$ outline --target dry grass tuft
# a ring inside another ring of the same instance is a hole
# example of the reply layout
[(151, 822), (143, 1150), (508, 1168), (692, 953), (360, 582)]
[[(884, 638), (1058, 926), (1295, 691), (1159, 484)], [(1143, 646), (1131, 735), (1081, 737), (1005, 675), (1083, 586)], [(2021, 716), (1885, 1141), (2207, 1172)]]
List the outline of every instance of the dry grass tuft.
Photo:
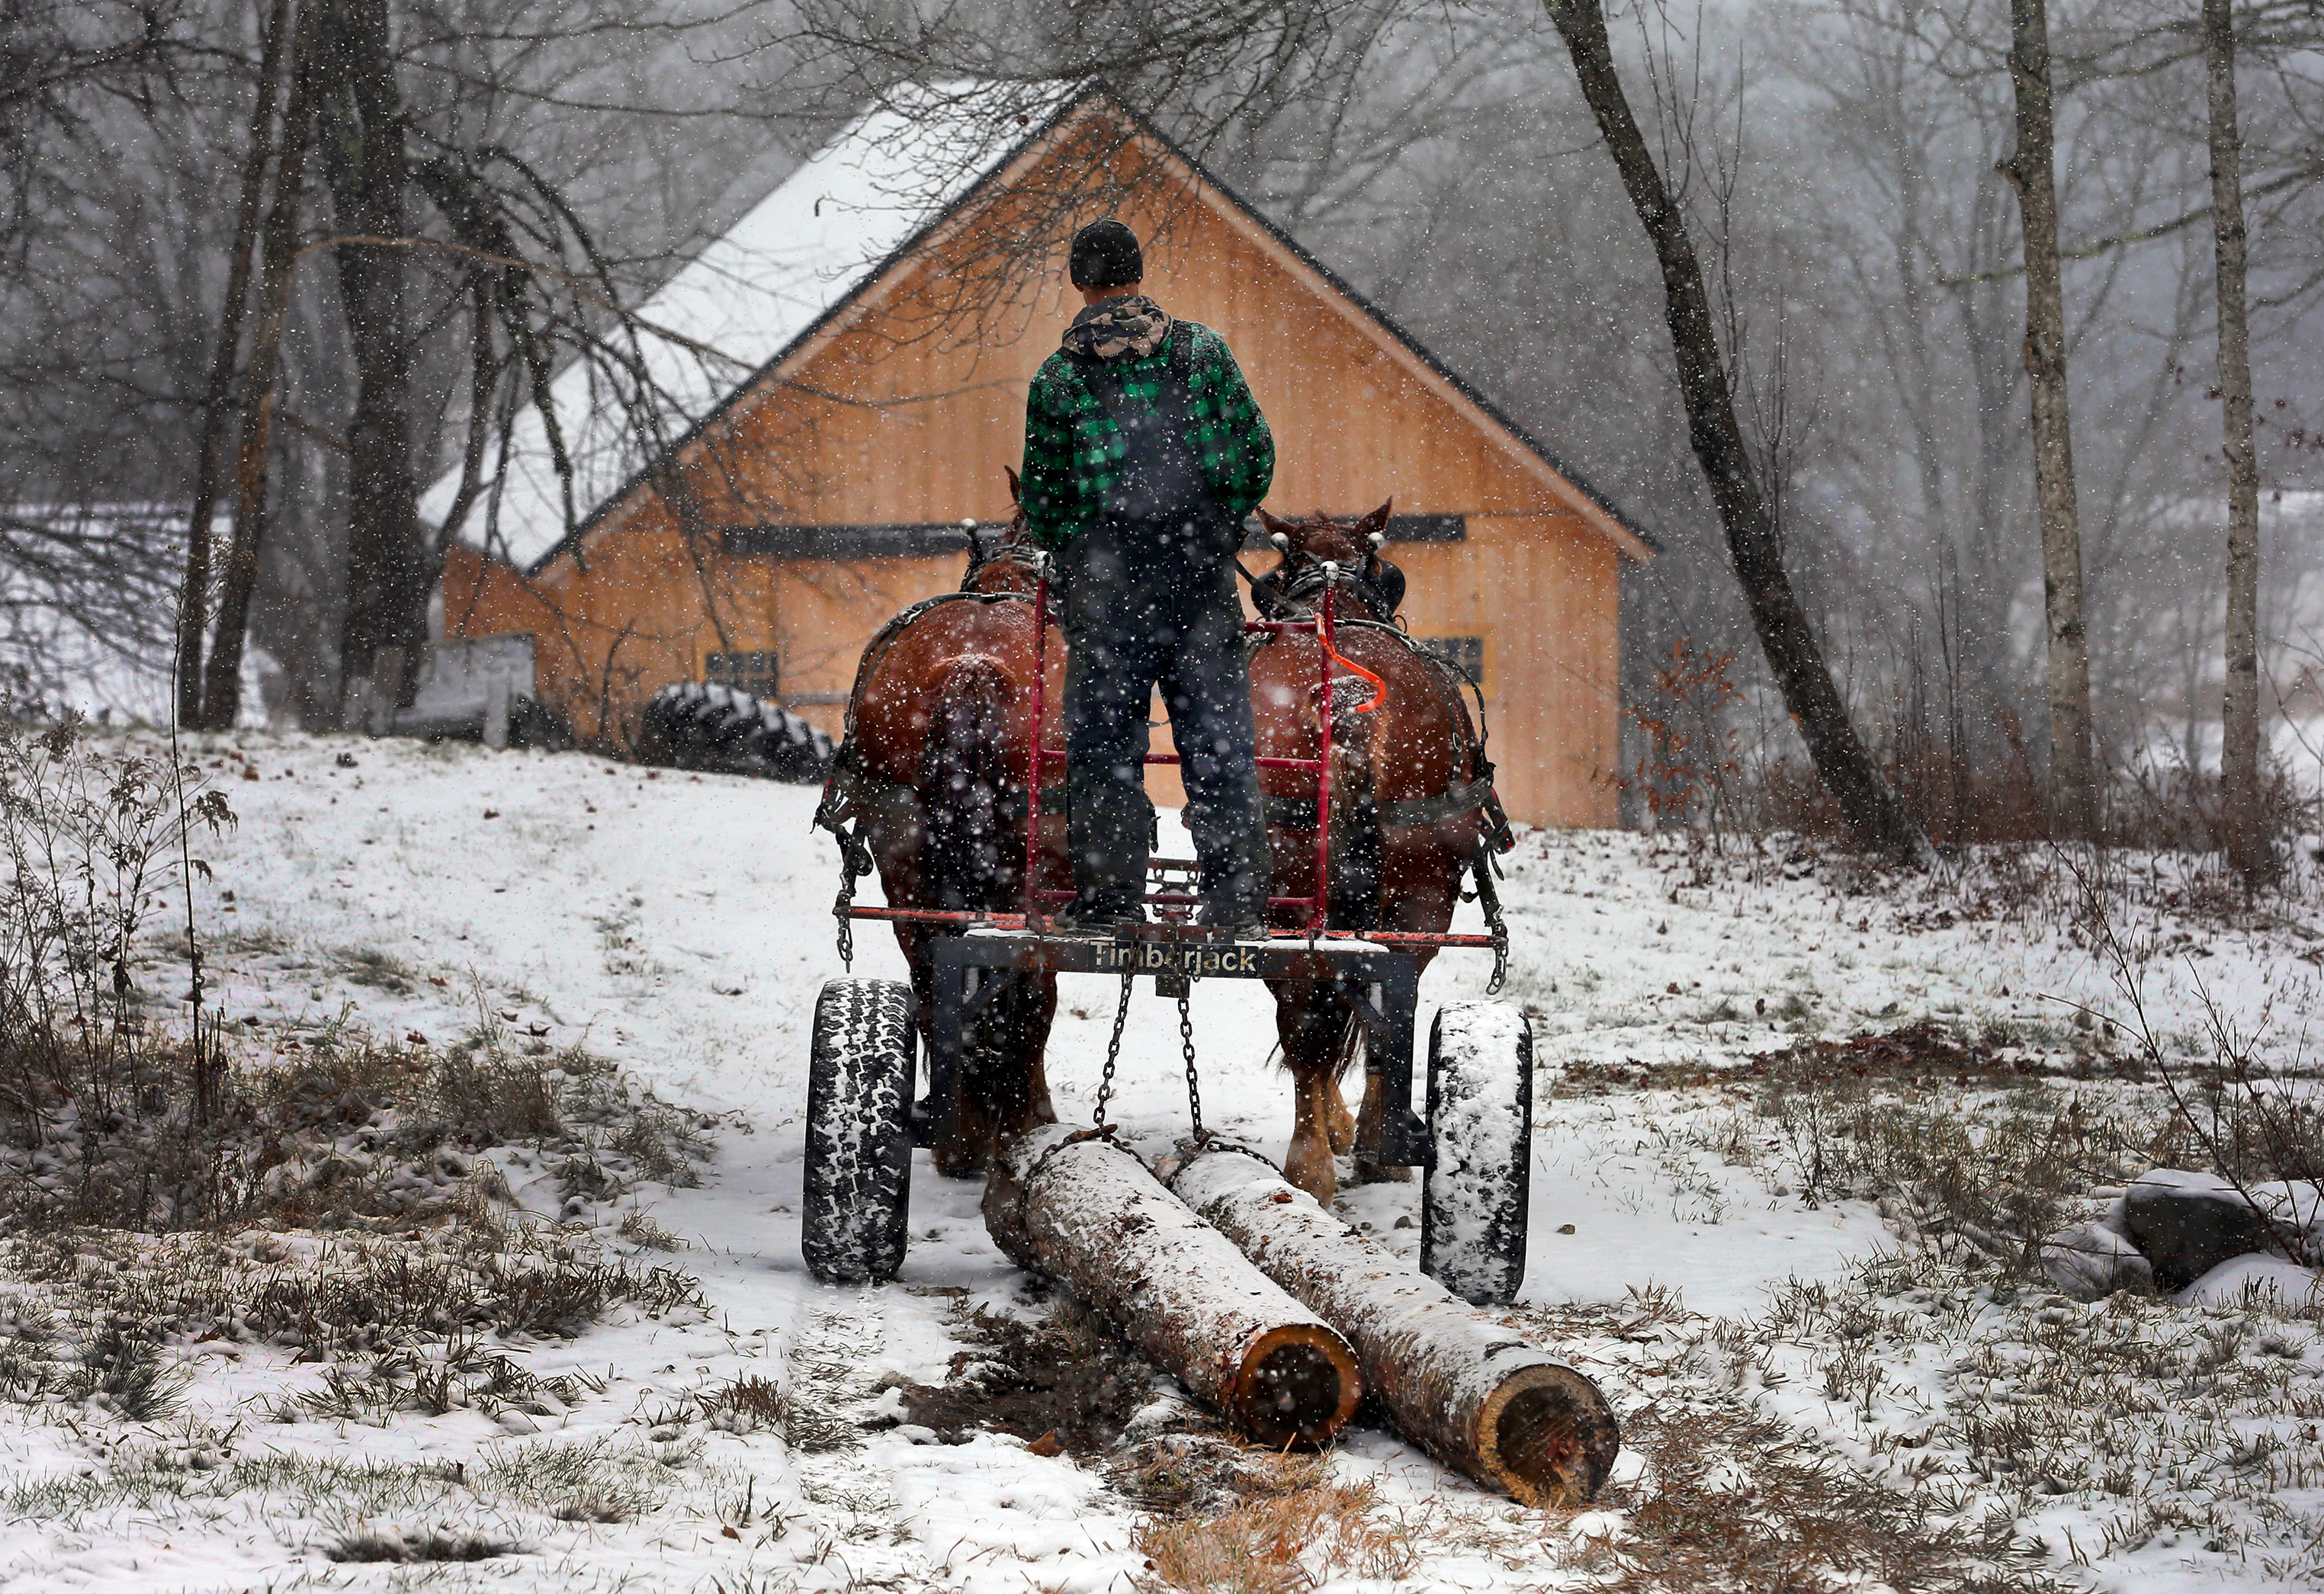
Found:
[[(263, 1064), (245, 1063), (225, 1071), (217, 1113), (198, 1123), (178, 1106), (173, 1084), (208, 1053), (158, 1036), (141, 1036), (138, 1065), (155, 1083), (135, 1101), (91, 1114), (84, 1096), (60, 1091), (0, 1100), (0, 1221), (20, 1229), (90, 1226), (153, 1231), (268, 1226), (388, 1231), (468, 1218), (475, 1204), (507, 1202), (509, 1188), (478, 1154), (512, 1145), (555, 1179), (569, 1206), (612, 1201), (647, 1183), (695, 1185), (717, 1119), (669, 1104), (580, 1048), (540, 1055), (509, 1051), (494, 1028), (444, 1049), (404, 1047), (336, 1025)], [(665, 1248), (668, 1237), (641, 1219), (630, 1238)]]
[(325, 1552), (333, 1562), (375, 1563), (473, 1562), (517, 1553), (515, 1545), (481, 1534), (446, 1528), (419, 1530), (409, 1533), (391, 1528), (364, 1530), (346, 1535)]
[(767, 1429), (788, 1435), (793, 1415), (792, 1404), (779, 1385), (758, 1375), (745, 1375), (715, 1389), (699, 1393), (696, 1396), (713, 1427), (742, 1435)]
[[(1632, 1481), (1609, 1486), (1594, 1506), (1618, 1515), (1584, 1537), (1563, 1536), (1575, 1514), (1543, 1513), (1545, 1547), (1567, 1568), (1623, 1594), (1813, 1594), (1874, 1586), (1908, 1594), (1943, 1589), (2051, 1594), (2059, 1587), (2039, 1569), (2043, 1549), (2010, 1511), (1979, 1515), (1960, 1496), (1932, 1497), (1912, 1475), (1853, 1464), (1835, 1446), (1756, 1405), (1753, 1387), (1788, 1388), (1793, 1381), (1776, 1369), (1782, 1324), (1703, 1319), (1666, 1292), (1647, 1289), (1620, 1304), (1576, 1304), (1520, 1312), (1527, 1331), (1572, 1346), (1591, 1346), (1622, 1424), (1625, 1453), (1645, 1463)], [(1828, 1324), (1822, 1338), (1846, 1345), (1854, 1323)]]
[(1356, 1484), (1328, 1483), (1249, 1501), (1216, 1516), (1153, 1521), (1139, 1530), (1135, 1542), (1148, 1562), (1140, 1588), (1216, 1594), (1297, 1594), (1343, 1579), (1394, 1580), (1410, 1577), (1420, 1566), (1420, 1547), (1404, 1523), (1382, 1515), (1375, 1485), (1369, 1480)]
[(1324, 1484), (1328, 1475), (1327, 1460), (1321, 1454), (1278, 1451), (1250, 1445), (1226, 1433), (1199, 1430), (1162, 1434), (1129, 1447), (1110, 1461), (1105, 1471), (1111, 1487), (1141, 1508), (1160, 1517), (1182, 1519), (1232, 1508), (1248, 1501), (1274, 1498), (1310, 1490)]
[(2153, 1548), (2255, 1568), (2267, 1578), (2310, 1583), (2324, 1577), (2324, 1515), (2312, 1503), (2324, 1479), (2323, 1404), (2312, 1368), (2324, 1342), (2324, 1310), (2283, 1310), (2263, 1297), (2198, 1309), (2125, 1291), (2089, 1304), (1910, 1253), (1865, 1261), (1847, 1282), (1791, 1283), (1760, 1319), (1716, 1326), (1701, 1351), (1704, 1371), (1738, 1385), (1793, 1386), (1812, 1393), (1831, 1425), (1869, 1450), (1864, 1471), (1958, 1521), (2020, 1524), (2083, 1566)]
[(147, 1422), (171, 1412), (188, 1380), (160, 1348), (173, 1340), (295, 1346), (302, 1361), (336, 1363), (321, 1388), (281, 1404), (278, 1419), (374, 1422), (393, 1410), (533, 1409), (545, 1391), (560, 1403), (580, 1395), (539, 1383), (484, 1342), (492, 1335), (571, 1336), (620, 1305), (654, 1316), (702, 1306), (696, 1280), (667, 1266), (647, 1268), (604, 1254), (585, 1236), (538, 1224), (493, 1222), (419, 1231), (408, 1239), (347, 1237), (291, 1248), (274, 1235), (143, 1237), (101, 1230), (23, 1235), (0, 1250), (0, 1258), (40, 1293), (0, 1301), (0, 1398), (29, 1405), (57, 1396), (126, 1421)]
[(2136, 1093), (2099, 1087), (2063, 1090), (2024, 1083), (2001, 1091), (1972, 1073), (1955, 1074), (1933, 1034), (1919, 1026), (1895, 1035), (1803, 1046), (1765, 1058), (1751, 1116), (1732, 1120), (1711, 1137), (1720, 1146), (1773, 1133), (1777, 1153), (1766, 1175), (1816, 1206), (1845, 1199), (1874, 1200), (1905, 1238), (1943, 1258), (2033, 1274), (2038, 1269), (2042, 1244), (2070, 1221), (2093, 1188), (2120, 1184), (2157, 1162), (2171, 1140), (2169, 1115)]
[(616, 1230), (620, 1238), (641, 1248), (673, 1251), (688, 1248), (689, 1242), (664, 1229), (641, 1209), (633, 1209), (623, 1217)]
[[(1607, 1575), (1602, 1587), (1628, 1594), (1759, 1594), (1778, 1589), (1810, 1594), (1872, 1583), (1900, 1591), (1964, 1588), (1976, 1577), (1994, 1578), (1997, 1569), (1974, 1567), (1968, 1534), (1930, 1525), (1924, 1503), (1880, 1487), (1784, 1425), (1738, 1408), (1666, 1411), (1649, 1405), (1625, 1417), (1624, 1442), (1649, 1458), (1649, 1473), (1619, 1534), (1587, 1542), (1577, 1559)], [(2036, 1579), (1984, 1585), (2036, 1589), (2048, 1585)]]

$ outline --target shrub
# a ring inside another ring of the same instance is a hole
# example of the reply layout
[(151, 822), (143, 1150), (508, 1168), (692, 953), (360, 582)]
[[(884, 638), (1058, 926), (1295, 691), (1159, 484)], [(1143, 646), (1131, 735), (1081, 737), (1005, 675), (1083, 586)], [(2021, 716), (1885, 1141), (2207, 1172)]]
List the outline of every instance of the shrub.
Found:
[(69, 1198), (90, 1209), (158, 1199), (175, 1208), (204, 1206), (213, 1195), (205, 1138), (218, 1115), (220, 1064), (214, 1030), (200, 1024), (200, 962), (192, 962), (197, 1024), (190, 1038), (163, 1039), (145, 1019), (131, 970), (140, 934), (207, 865), (189, 852), (197, 831), (218, 832), (234, 821), (220, 792), (200, 789), (198, 771), (134, 755), (98, 751), (71, 720), (37, 733), (13, 718), (12, 705), (0, 701), (0, 1129), (37, 1159), (60, 1127), (86, 1144), (90, 1134), (115, 1137), (134, 1127), (154, 1148), (129, 1178), (106, 1156), (66, 1156), (48, 1173), (69, 1175), (79, 1187)]
[(1987, 1072), (1975, 1046), (1922, 1024), (1889, 1035), (1841, 1043), (1806, 1042), (1761, 1060), (1766, 1071), (1753, 1110), (1776, 1129), (1790, 1180), (1812, 1204), (1844, 1198), (1879, 1199), (1891, 1221), (1941, 1256), (2029, 1269), (2038, 1265), (2041, 1244), (2066, 1220), (2069, 1205), (2097, 1185), (2120, 1183), (2148, 1166), (2166, 1117), (2135, 1101), (2027, 1086), (2002, 1092), (1956, 1086), (1955, 1077)]

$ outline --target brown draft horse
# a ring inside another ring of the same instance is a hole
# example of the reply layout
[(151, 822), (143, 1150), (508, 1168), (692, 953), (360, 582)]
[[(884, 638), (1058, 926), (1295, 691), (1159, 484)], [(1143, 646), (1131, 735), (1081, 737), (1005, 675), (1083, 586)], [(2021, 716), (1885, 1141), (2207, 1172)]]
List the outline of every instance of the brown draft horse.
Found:
[[(1034, 686), (1034, 567), (1020, 512), (997, 539), (974, 539), (962, 591), (917, 604), (890, 622), (866, 650), (851, 698), (848, 735), (816, 822), (842, 834), (853, 869), (876, 867), (890, 907), (1012, 912), (1023, 902), (1026, 753)], [(1295, 612), (1310, 612), (1328, 579), (1340, 585), (1338, 653), (1385, 683), (1375, 707), (1371, 686), (1354, 672), (1334, 672), (1333, 828), (1326, 893), (1330, 927), (1434, 932), (1447, 928), (1480, 834), (1480, 814), (1447, 799), (1484, 774), (1481, 747), (1451, 675), (1392, 625), (1378, 549), (1390, 505), (1356, 521), (1261, 519), (1283, 557), (1262, 582)], [(1286, 1175), (1327, 1203), (1336, 1189), (1333, 1153), (1355, 1151), (1358, 1177), (1379, 1176), (1378, 1085), (1369, 1079), (1361, 1115), (1348, 1113), (1338, 1083), (1358, 1052), (1362, 1032), (1352, 1004), (1327, 981), (1271, 981), (1284, 1058), (1295, 1079), (1295, 1124)], [(976, 1173), (995, 1144), (1056, 1117), (1046, 1082), (1045, 1051), (1056, 1002), (1054, 975), (1017, 973), (984, 1009), (964, 1050), (955, 1121), (936, 1127), (936, 1166), (950, 1175)], [(1255, 648), (1250, 674), (1260, 755), (1313, 758), (1317, 747), (1315, 637), (1277, 632)], [(1313, 895), (1313, 777), (1271, 769), (1262, 772), (1277, 897)], [(900, 924), (895, 928), (911, 972), (924, 1037), (933, 1004), (929, 944), (946, 931)], [(1069, 885), (1061, 820), (1047, 820), (1038, 866), (1046, 887)], [(1052, 641), (1045, 721), (1060, 725), (1064, 648)]]
[[(1006, 913), (1021, 908), (1024, 888), (1025, 765), (1035, 682), (1034, 566), (1021, 511), (995, 537), (972, 531), (969, 570), (960, 590), (911, 606), (889, 622), (866, 649), (850, 698), (847, 733), (815, 822), (840, 836), (851, 874), (875, 866), (890, 907)], [(985, 1006), (965, 1043), (954, 1122), (936, 1126), (935, 1158), (940, 1172), (961, 1177), (981, 1171), (991, 1147), (1056, 1117), (1046, 1080), (1044, 1053), (1056, 1007), (1055, 975), (1015, 973)], [(924, 1041), (933, 1011), (932, 943), (949, 930), (900, 923), (894, 927), (910, 972)], [(1053, 649), (1047, 713), (1053, 723), (1061, 708), (1063, 649)], [(1064, 873), (1062, 826), (1043, 871)]]
[[(1385, 684), (1379, 692), (1354, 672), (1335, 670), (1327, 922), (1332, 928), (1436, 933), (1447, 930), (1487, 825), (1480, 785), (1490, 772), (1453, 674), (1391, 623), (1397, 586), (1379, 557), (1392, 504), (1350, 522), (1318, 512), (1296, 522), (1259, 515), (1283, 559), (1262, 581), (1303, 614), (1313, 612), (1326, 584), (1336, 586), (1337, 654)], [(1358, 1052), (1362, 1030), (1352, 1002), (1330, 982), (1272, 981), (1283, 1057), (1295, 1080), (1295, 1121), (1285, 1176), (1328, 1205), (1337, 1184), (1333, 1154), (1353, 1151), (1359, 1180), (1397, 1175), (1378, 1162), (1382, 1107), (1377, 1076), (1369, 1074), (1360, 1113), (1351, 1120), (1338, 1083)], [(1317, 638), (1277, 632), (1253, 656), (1250, 669), (1260, 757), (1314, 757), (1317, 750)], [(1262, 770), (1277, 897), (1313, 892), (1313, 779), (1296, 771)], [(1423, 970), (1434, 953), (1419, 950)]]

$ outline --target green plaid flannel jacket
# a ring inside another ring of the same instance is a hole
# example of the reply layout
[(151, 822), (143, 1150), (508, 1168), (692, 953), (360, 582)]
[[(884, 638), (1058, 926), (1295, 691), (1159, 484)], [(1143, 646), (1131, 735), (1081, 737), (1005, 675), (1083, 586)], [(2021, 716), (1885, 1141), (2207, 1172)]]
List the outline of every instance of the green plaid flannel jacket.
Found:
[[(1119, 483), (1124, 447), (1115, 423), (1084, 381), (1075, 362), (1060, 349), (1042, 364), (1029, 390), (1021, 488), (1022, 503), (1034, 540), (1051, 551), (1060, 549), (1094, 521)], [(1221, 508), (1238, 523), (1258, 507), (1271, 484), (1274, 466), (1273, 437), (1226, 343), (1217, 333), (1196, 323), (1178, 319), (1154, 355), (1109, 361), (1127, 398), (1150, 405), (1159, 393), (1170, 340), (1191, 336), (1187, 443)]]

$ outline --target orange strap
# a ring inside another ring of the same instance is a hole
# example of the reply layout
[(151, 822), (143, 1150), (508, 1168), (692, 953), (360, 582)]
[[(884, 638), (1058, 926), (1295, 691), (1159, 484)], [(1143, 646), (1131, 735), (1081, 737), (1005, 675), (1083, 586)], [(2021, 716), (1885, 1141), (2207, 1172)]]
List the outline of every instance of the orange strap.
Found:
[(1384, 703), (1387, 694), (1386, 684), (1383, 679), (1326, 645), (1331, 661), (1345, 668), (1371, 685), (1374, 689), (1371, 701), (1357, 708), (1354, 712), (1364, 714), (1375, 712)]

